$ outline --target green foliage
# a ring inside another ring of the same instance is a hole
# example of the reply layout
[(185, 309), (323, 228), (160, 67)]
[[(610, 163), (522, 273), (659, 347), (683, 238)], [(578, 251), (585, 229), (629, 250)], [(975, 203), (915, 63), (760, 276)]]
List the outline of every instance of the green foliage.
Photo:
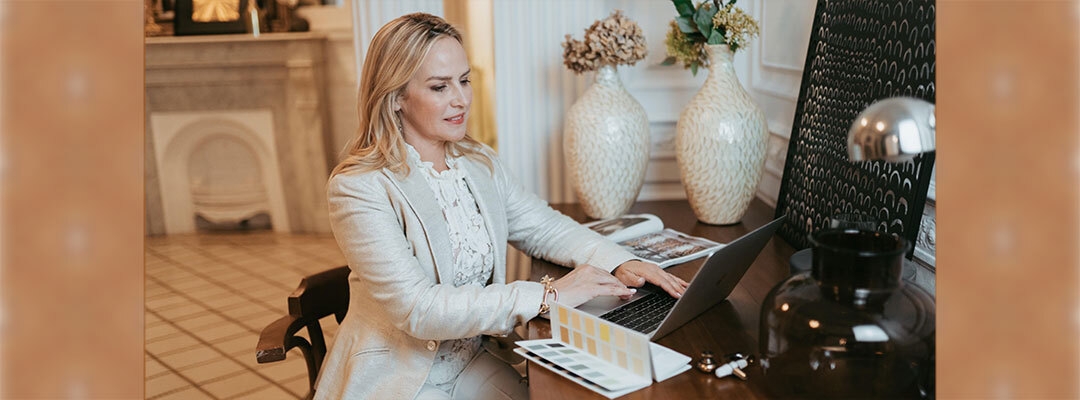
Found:
[(700, 66), (707, 66), (709, 62), (705, 49), (705, 45), (726, 45), (733, 52), (742, 47), (748, 39), (759, 33), (758, 23), (742, 10), (734, 6), (735, 0), (729, 0), (725, 3), (720, 0), (705, 0), (695, 6), (692, 0), (671, 0), (678, 14), (672, 22), (665, 42), (668, 56), (661, 64), (670, 65), (680, 63), (695, 74)]

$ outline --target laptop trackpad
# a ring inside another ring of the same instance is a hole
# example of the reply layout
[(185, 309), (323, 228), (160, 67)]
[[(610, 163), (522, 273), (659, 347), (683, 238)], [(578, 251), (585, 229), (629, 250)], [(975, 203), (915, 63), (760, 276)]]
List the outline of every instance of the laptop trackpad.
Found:
[(578, 306), (577, 309), (589, 314), (599, 316), (623, 305), (638, 299), (650, 293), (650, 288), (638, 288), (637, 292), (629, 300), (623, 300), (616, 296), (599, 296)]

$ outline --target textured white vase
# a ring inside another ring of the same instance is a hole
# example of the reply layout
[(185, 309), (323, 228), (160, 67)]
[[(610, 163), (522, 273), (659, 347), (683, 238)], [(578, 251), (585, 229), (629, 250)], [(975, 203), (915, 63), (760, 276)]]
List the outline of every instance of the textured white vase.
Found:
[(613, 66), (603, 66), (597, 72), (595, 81), (569, 109), (564, 124), (564, 148), (573, 188), (588, 217), (600, 219), (615, 217), (626, 213), (635, 201), (643, 184), (649, 156), (650, 136), (647, 117), (644, 108), (624, 88)]
[(767, 133), (764, 113), (752, 100), (737, 79), (732, 62), (732, 53), (726, 45), (708, 45), (707, 49), (710, 61), (708, 77), (700, 90), (682, 112), (677, 123), (676, 144), (676, 156), (680, 169), (682, 183), (693, 210), (699, 220), (706, 223), (722, 225), (738, 223), (746, 211), (759, 183), (765, 159), (767, 140)]

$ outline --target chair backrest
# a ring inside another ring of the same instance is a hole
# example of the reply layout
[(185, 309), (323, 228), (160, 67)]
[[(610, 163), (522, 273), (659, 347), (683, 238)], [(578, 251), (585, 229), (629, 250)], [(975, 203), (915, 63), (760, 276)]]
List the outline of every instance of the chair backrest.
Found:
[(349, 297), (348, 276), (350, 272), (349, 266), (342, 266), (314, 274), (303, 278), (297, 289), (288, 297), (288, 304), (289, 314), (319, 319), (333, 314), (339, 324), (347, 312)]
[[(288, 315), (282, 317), (265, 327), (261, 333), (256, 350), (257, 363), (268, 363), (284, 360), (288, 351), (295, 347), (301, 349), (307, 365), (310, 391), (307, 397), (313, 396), (316, 379), (327, 349), (325, 340), (319, 320), (332, 314), (339, 324), (348, 312), (349, 296), (348, 276), (350, 272), (348, 265), (306, 276), (288, 298)], [(307, 329), (310, 341), (296, 334), (303, 328)]]

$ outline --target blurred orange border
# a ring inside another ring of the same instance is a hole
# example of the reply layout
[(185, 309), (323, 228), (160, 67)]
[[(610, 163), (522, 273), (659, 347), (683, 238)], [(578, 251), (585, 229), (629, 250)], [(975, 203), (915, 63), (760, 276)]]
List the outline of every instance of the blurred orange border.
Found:
[[(0, 1), (0, 266), (0, 398), (141, 398), (143, 394), (143, 49), (141, 1), (4, 1)], [(1076, 1), (984, 2), (943, 0), (937, 2), (938, 196), (938, 396), (942, 398), (1080, 398), (1080, 194), (1080, 62), (1080, 12)]]

